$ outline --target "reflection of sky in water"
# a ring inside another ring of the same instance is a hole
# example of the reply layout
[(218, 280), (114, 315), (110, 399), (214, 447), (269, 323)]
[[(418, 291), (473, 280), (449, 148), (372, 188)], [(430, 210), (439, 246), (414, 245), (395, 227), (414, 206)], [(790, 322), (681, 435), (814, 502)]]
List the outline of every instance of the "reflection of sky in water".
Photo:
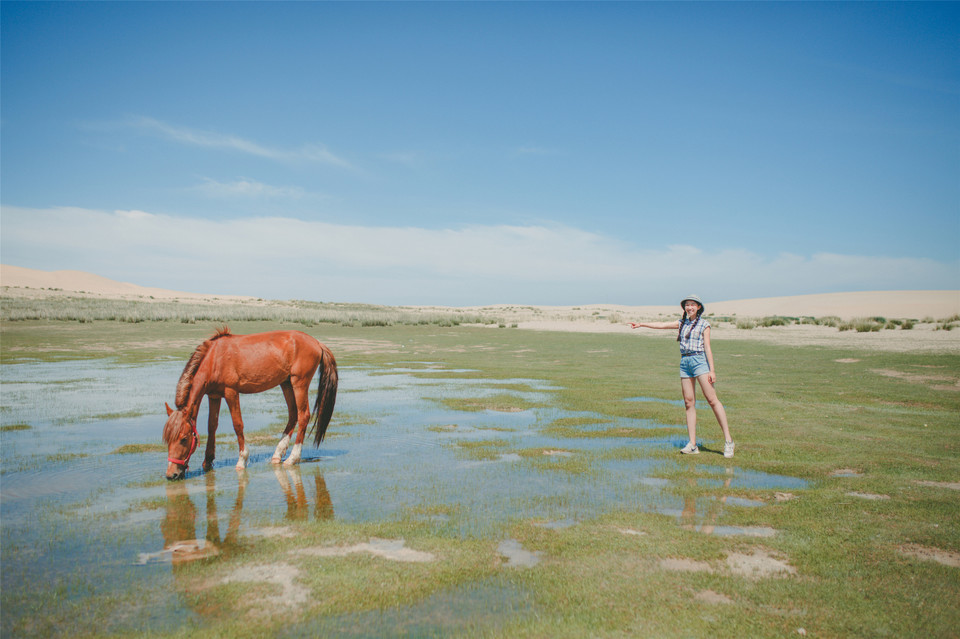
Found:
[[(195, 453), (187, 481), (180, 482), (175, 509), (162, 475), (166, 465), (165, 450), (139, 454), (111, 454), (124, 444), (161, 443), (165, 401), (171, 402), (183, 362), (173, 361), (135, 366), (93, 360), (50, 363), (24, 363), (0, 366), (1, 424), (29, 424), (32, 429), (1, 432), (3, 477), (0, 495), (5, 589), (29, 575), (74, 574), (83, 567), (108, 591), (118, 572), (145, 585), (170, 566), (143, 565), (131, 578), (128, 570), (141, 553), (161, 550), (168, 541), (161, 532), (173, 516), (185, 535), (222, 537), (232, 524), (234, 534), (253, 535), (263, 525), (281, 525), (286, 519), (330, 517), (351, 523), (417, 516), (453, 535), (499, 537), (516, 521), (531, 520), (557, 529), (619, 509), (682, 516), (685, 501), (671, 491), (671, 482), (653, 475), (672, 475), (682, 468), (677, 460), (651, 459), (607, 460), (602, 453), (621, 448), (679, 448), (685, 441), (685, 429), (676, 425), (677, 435), (654, 437), (563, 438), (549, 435), (554, 420), (597, 422), (570, 427), (582, 431), (664, 428), (656, 422), (561, 410), (552, 406), (554, 386), (531, 379), (463, 379), (439, 375), (435, 364), (386, 370), (363, 367), (342, 367), (336, 413), (320, 450), (306, 448), (300, 469), (277, 470), (268, 463), (275, 444), (252, 447), (251, 464), (242, 479), (234, 469), (238, 451), (226, 405), (222, 407), (215, 471), (201, 474), (202, 448)], [(805, 486), (803, 480), (698, 463), (699, 485), (735, 489), (796, 489)], [(287, 414), (280, 389), (241, 397), (241, 406), (248, 433), (273, 425), (278, 436)], [(541, 406), (515, 412), (453, 410), (442, 405), (444, 399), (482, 398), (507, 395)], [(470, 459), (457, 444), (472, 441), (499, 441), (492, 460)], [(517, 453), (532, 449), (568, 450), (572, 455), (526, 457)], [(720, 515), (705, 501), (693, 515), (697, 524)], [(587, 472), (567, 472), (563, 465), (582, 462)], [(35, 544), (45, 547), (43, 558), (31, 551), (13, 556)], [(207, 407), (202, 407), (198, 425), (204, 435)], [(753, 505), (741, 500), (727, 505), (739, 508)], [(102, 562), (104, 547), (112, 559)]]
[[(322, 471), (346, 492), (334, 493), (344, 517), (362, 519), (383, 516), (421, 503), (474, 504), (488, 512), (498, 496), (527, 497), (534, 512), (546, 509), (541, 503), (558, 497), (576, 509), (601, 510), (629, 501), (622, 488), (626, 479), (636, 493), (637, 480), (661, 469), (669, 472), (677, 466), (670, 461), (589, 462), (603, 471), (583, 476), (533, 470), (526, 459), (507, 456), (495, 462), (475, 463), (457, 454), (457, 442), (465, 440), (502, 440), (509, 452), (533, 448), (556, 448), (587, 454), (628, 446), (672, 446), (683, 437), (633, 438), (559, 438), (540, 432), (560, 418), (597, 421), (571, 427), (582, 431), (663, 427), (655, 422), (560, 410), (551, 406), (554, 387), (535, 379), (459, 379), (440, 376), (418, 377), (416, 371), (437, 372), (436, 363), (423, 363), (424, 368), (383, 369), (342, 367), (336, 414), (320, 451), (305, 450), (305, 457), (321, 460)], [(84, 474), (97, 472), (96, 484), (115, 484), (117, 480), (151, 480), (163, 465), (163, 454), (105, 455), (125, 444), (159, 442), (164, 417), (163, 401), (170, 401), (183, 364), (173, 361), (142, 366), (105, 364), (101, 361), (69, 361), (2, 366), (3, 424), (31, 424), (32, 430), (3, 432), (4, 460), (14, 471), (4, 478), (4, 503), (13, 502), (21, 483), (30, 483), (43, 466), (44, 475), (55, 469), (66, 481), (46, 490), (28, 491), (35, 495), (61, 492), (64, 486), (82, 488)], [(248, 433), (272, 424), (278, 432), (287, 412), (279, 389), (256, 395), (243, 395), (241, 404)], [(516, 412), (452, 410), (441, 404), (444, 399), (484, 398), (506, 394), (542, 406)], [(802, 480), (737, 469), (731, 488), (799, 488)], [(218, 467), (231, 466), (238, 452), (225, 405), (218, 437)], [(269, 456), (273, 446), (253, 447), (252, 472)], [(44, 456), (36, 468), (15, 458), (24, 456)], [(699, 466), (700, 471), (716, 473), (720, 484), (724, 467)], [(202, 408), (198, 422), (203, 433), (206, 407)], [(345, 424), (338, 424), (337, 414), (344, 415)], [(354, 490), (366, 497), (349, 497)]]
[[(659, 510), (655, 503), (667, 499), (649, 485), (650, 475), (675, 471), (677, 463), (665, 460), (600, 461), (596, 455), (613, 448), (679, 445), (684, 435), (649, 438), (561, 438), (540, 432), (559, 418), (597, 421), (571, 427), (582, 431), (663, 427), (655, 422), (560, 410), (551, 406), (554, 387), (535, 379), (462, 379), (437, 375), (436, 363), (420, 369), (341, 368), (337, 412), (320, 451), (304, 450), (305, 458), (318, 462), (331, 494), (338, 518), (360, 521), (390, 517), (419, 506), (447, 506), (460, 514), (461, 533), (485, 533), (516, 518), (585, 519), (616, 508)], [(2, 370), (3, 424), (30, 423), (32, 430), (3, 432), (4, 487), (2, 499), (5, 515), (44, 495), (80, 498), (94, 490), (109, 493), (121, 482), (156, 480), (164, 467), (163, 452), (128, 455), (109, 455), (121, 445), (160, 441), (164, 401), (170, 401), (183, 364), (174, 361), (142, 366), (112, 365), (94, 361), (4, 365)], [(256, 395), (243, 395), (241, 404), (248, 433), (273, 423), (278, 432), (287, 412), (279, 389)], [(713, 473), (717, 479), (701, 479), (700, 484), (744, 488), (796, 489), (805, 485), (802, 480), (737, 469), (732, 479), (723, 475), (725, 467), (698, 466), (700, 472)], [(506, 395), (545, 406), (514, 412), (452, 410), (441, 404), (444, 399), (481, 398)], [(222, 408), (216, 473), (222, 474), (235, 463), (237, 450), (226, 406)], [(493, 460), (473, 460), (458, 451), (458, 441), (503, 441), (494, 451), (508, 453)], [(252, 447), (251, 478), (267, 471), (267, 482), (275, 482), (268, 462), (273, 446)], [(514, 452), (539, 448), (571, 451), (573, 455), (533, 461)], [(549, 470), (582, 455), (593, 472), (578, 474)], [(247, 496), (251, 507), (269, 507), (271, 498)], [(197, 481), (202, 450), (195, 453), (190, 481)], [(202, 408), (198, 422), (203, 433), (207, 407)], [(418, 370), (432, 375), (418, 378)]]

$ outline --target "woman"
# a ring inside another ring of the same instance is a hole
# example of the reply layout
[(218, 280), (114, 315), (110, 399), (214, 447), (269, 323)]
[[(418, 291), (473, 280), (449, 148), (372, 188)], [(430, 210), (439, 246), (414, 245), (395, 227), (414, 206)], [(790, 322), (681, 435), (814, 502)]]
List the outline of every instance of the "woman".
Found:
[(630, 323), (631, 328), (671, 329), (678, 330), (677, 340), (680, 344), (681, 354), (680, 374), (682, 394), (684, 401), (689, 439), (688, 443), (680, 452), (684, 454), (698, 454), (699, 450), (696, 443), (696, 413), (695, 380), (699, 381), (704, 396), (714, 413), (725, 438), (724, 457), (733, 458), (735, 445), (730, 434), (724, 407), (719, 400), (715, 391), (716, 375), (710, 340), (710, 323), (703, 318), (704, 306), (699, 297), (693, 295), (685, 298), (681, 303), (684, 313), (680, 320), (670, 322)]

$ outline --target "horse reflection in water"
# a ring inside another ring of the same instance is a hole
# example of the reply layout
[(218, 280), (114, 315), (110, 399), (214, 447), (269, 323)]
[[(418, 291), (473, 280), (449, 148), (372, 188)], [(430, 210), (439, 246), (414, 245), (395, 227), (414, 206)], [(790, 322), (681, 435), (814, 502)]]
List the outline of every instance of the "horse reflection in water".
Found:
[[(196, 561), (220, 556), (229, 557), (243, 551), (245, 543), (240, 534), (245, 492), (249, 479), (246, 471), (240, 471), (236, 497), (228, 519), (226, 531), (221, 535), (220, 518), (217, 510), (216, 489), (216, 471), (205, 474), (205, 491), (206, 496), (205, 513), (206, 528), (204, 539), (197, 538), (197, 523), (198, 509), (189, 493), (190, 484), (178, 483), (168, 484), (166, 488), (167, 499), (165, 517), (161, 524), (161, 531), (164, 542), (164, 550), (153, 555), (141, 555), (145, 557), (169, 555), (175, 570), (178, 566)], [(305, 521), (309, 519), (310, 505), (299, 466), (288, 469), (276, 469), (276, 476), (287, 505), (286, 519), (296, 521)], [(332, 519), (334, 515), (332, 501), (321, 472), (317, 469), (313, 472), (315, 519), (320, 520)]]
[[(275, 475), (284, 493), (287, 503), (287, 511), (286, 518), (295, 521), (304, 521), (308, 519), (309, 513), (309, 505), (303, 483), (300, 468), (286, 469), (274, 468)], [(316, 500), (315, 498), (315, 520), (332, 519), (334, 515), (333, 506), (322, 475), (318, 472), (314, 474)]]

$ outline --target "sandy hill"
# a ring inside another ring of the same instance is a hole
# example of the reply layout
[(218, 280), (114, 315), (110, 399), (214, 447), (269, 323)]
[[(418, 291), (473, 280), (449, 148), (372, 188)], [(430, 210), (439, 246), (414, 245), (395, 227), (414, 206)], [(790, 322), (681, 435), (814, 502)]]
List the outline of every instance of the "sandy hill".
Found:
[[(882, 316), (888, 318), (941, 319), (960, 313), (960, 291), (888, 291), (837, 293), (725, 301), (706, 301), (707, 312), (719, 316), (758, 317), (776, 315), (796, 317), (803, 316), (823, 317), (836, 316), (843, 318)], [(0, 286), (34, 290), (56, 290), (108, 297), (129, 298), (233, 300), (254, 299), (180, 292), (139, 286), (131, 283), (119, 282), (93, 274), (79, 271), (43, 271), (8, 265), (0, 265)], [(648, 317), (662, 315), (680, 315), (679, 300), (677, 306), (645, 306), (583, 305), (576, 307), (581, 310), (616, 311), (627, 317)], [(571, 307), (539, 307), (558, 312)]]

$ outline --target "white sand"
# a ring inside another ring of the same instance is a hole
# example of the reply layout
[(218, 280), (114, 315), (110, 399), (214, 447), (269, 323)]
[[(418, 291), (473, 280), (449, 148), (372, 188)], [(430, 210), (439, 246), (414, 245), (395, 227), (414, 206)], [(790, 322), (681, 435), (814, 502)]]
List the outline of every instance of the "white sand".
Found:
[(119, 282), (93, 274), (79, 271), (64, 270), (60, 271), (43, 271), (8, 265), (0, 265), (0, 287), (17, 287), (24, 289), (70, 292), (102, 297), (125, 299), (152, 298), (156, 299), (225, 300), (238, 301), (255, 299), (248, 297), (208, 295), (173, 291), (139, 286), (131, 283)]

